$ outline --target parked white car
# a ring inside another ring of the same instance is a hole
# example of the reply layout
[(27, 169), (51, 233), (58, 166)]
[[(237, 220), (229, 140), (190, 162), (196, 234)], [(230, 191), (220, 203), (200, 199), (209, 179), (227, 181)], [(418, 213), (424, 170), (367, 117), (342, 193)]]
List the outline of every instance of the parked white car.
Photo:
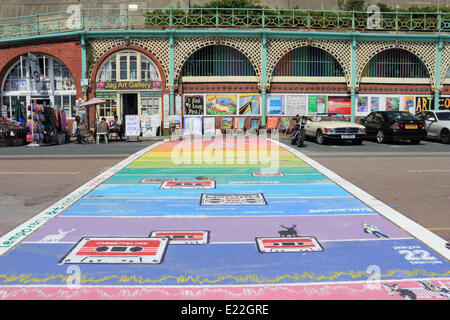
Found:
[(420, 119), (426, 121), (427, 138), (432, 139), (439, 140), (443, 143), (447, 144), (450, 143), (450, 111), (440, 110), (438, 111), (431, 110), (419, 112), (415, 115)]
[(351, 141), (354, 144), (361, 144), (366, 133), (365, 128), (363, 125), (347, 121), (344, 115), (340, 113), (323, 113), (319, 114), (316, 114), (314, 118), (310, 120), (308, 120), (305, 126), (305, 136), (314, 138), (318, 144), (322, 144), (329, 140)]

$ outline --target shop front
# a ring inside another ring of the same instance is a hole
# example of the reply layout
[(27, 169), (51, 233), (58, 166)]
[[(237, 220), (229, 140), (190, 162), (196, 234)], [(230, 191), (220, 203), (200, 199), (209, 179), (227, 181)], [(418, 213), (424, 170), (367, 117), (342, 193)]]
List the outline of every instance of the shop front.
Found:
[(130, 117), (138, 117), (142, 124), (149, 123), (158, 123), (159, 128), (163, 117), (162, 98), (162, 83), (160, 74), (154, 62), (147, 56), (141, 52), (130, 50), (122, 50), (111, 55), (103, 62), (98, 70), (95, 83), (95, 97), (105, 100), (107, 104), (98, 105), (95, 114), (96, 119), (100, 119), (104, 117), (109, 121), (113, 120), (115, 115), (125, 124)]

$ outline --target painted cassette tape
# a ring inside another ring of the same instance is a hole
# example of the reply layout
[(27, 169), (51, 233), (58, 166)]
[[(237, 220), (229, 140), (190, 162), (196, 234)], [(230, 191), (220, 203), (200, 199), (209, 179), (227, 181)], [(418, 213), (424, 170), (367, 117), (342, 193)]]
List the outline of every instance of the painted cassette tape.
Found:
[(274, 253), (279, 252), (283, 253), (292, 252), (319, 252), (324, 250), (316, 238), (308, 236), (301, 236), (303, 237), (279, 238), (267, 238), (265, 237), (255, 238), (259, 252), (264, 253)]
[(124, 238), (86, 237), (81, 239), (59, 263), (60, 264), (150, 264), (159, 264), (163, 261), (169, 240), (169, 238)]
[(175, 244), (209, 244), (209, 231), (184, 231), (177, 230), (179, 231), (153, 231), (149, 237), (167, 237), (170, 239), (169, 243), (170, 245)]
[(201, 205), (210, 206), (233, 205), (268, 205), (262, 193), (258, 193), (256, 194), (202, 194), (200, 203)]
[(211, 180), (203, 181), (193, 180), (195, 181), (165, 181), (161, 184), (160, 189), (215, 189), (216, 185), (216, 181), (215, 180)]
[(165, 181), (176, 181), (176, 178), (144, 178), (139, 182), (142, 183), (150, 183), (148, 184), (155, 183), (153, 184), (162, 183)]
[(254, 172), (253, 171), (252, 176), (259, 177), (264, 177), (281, 176), (285, 176), (285, 174), (281, 172)]

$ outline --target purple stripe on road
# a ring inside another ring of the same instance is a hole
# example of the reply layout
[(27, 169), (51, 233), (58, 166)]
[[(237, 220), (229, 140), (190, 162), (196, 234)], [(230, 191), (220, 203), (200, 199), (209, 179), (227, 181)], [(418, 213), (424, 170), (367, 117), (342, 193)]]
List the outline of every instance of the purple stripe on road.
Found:
[(374, 235), (364, 232), (363, 223), (377, 226), (381, 232), (392, 238), (408, 238), (412, 237), (379, 215), (346, 215), (344, 216), (317, 216), (251, 217), (226, 217), (192, 218), (163, 218), (159, 217), (147, 218), (81, 217), (59, 217), (53, 220), (51, 224), (45, 226), (31, 235), (26, 242), (77, 242), (80, 238), (88, 236), (116, 236), (148, 237), (152, 231), (165, 230), (210, 230), (210, 242), (245, 242), (254, 241), (254, 237), (279, 237), (279, 231), (287, 230), (280, 225), (287, 227), (296, 226), (295, 230), (298, 235), (313, 236), (321, 240), (377, 239)]

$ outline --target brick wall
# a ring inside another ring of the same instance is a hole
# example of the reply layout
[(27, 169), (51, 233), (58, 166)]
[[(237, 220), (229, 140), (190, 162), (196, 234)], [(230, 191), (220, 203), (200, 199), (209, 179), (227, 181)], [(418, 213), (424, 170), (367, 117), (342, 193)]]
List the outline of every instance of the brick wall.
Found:
[[(28, 53), (39, 54), (44, 54), (52, 56), (62, 62), (70, 71), (74, 80), (77, 94), (76, 95), (77, 99), (83, 97), (80, 81), (82, 76), (81, 71), (81, 45), (79, 40), (66, 40), (58, 39), (58, 42), (51, 41), (41, 42), (34, 41), (34, 43), (19, 43), (14, 45), (14, 47), (0, 47), (0, 85), (3, 81), (6, 74), (13, 64), (17, 62), (20, 56)], [(72, 122), (70, 120), (70, 128)]]

